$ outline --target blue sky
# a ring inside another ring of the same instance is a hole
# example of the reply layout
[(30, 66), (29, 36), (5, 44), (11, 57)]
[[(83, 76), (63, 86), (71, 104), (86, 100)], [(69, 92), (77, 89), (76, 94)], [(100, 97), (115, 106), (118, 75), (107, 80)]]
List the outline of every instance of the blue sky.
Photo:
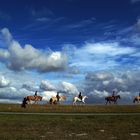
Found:
[(70, 100), (72, 96), (77, 95), (80, 90), (92, 98), (96, 97), (97, 99), (111, 94), (112, 90), (118, 90), (116, 91), (127, 99), (128, 94), (132, 99), (140, 90), (138, 83), (140, 80), (138, 77), (140, 68), (140, 47), (140, 0), (109, 0), (105, 1), (101, 0), (40, 0), (19, 0), (1, 0), (0, 9), (0, 60), (0, 92), (1, 102), (8, 102), (13, 101), (13, 97), (18, 102), (25, 96), (29, 94), (33, 94), (36, 89), (43, 95), (46, 100), (58, 91), (62, 94), (66, 94)]

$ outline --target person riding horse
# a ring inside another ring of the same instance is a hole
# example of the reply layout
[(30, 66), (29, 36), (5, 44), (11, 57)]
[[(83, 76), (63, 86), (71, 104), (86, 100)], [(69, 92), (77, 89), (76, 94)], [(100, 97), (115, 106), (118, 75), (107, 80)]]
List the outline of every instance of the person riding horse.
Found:
[(35, 96), (35, 100), (37, 96), (37, 91), (35, 91), (34, 98)]
[(82, 100), (82, 98), (81, 91), (78, 96), (78, 98)]
[(115, 91), (113, 91), (112, 96), (114, 99), (115, 97)]
[(59, 97), (59, 92), (57, 92), (56, 99), (57, 97), (57, 102), (59, 102), (60, 96)]

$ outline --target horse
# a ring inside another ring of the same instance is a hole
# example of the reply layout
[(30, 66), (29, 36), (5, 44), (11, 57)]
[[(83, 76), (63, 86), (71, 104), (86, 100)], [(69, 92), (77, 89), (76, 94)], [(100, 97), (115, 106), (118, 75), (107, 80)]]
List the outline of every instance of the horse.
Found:
[(114, 102), (114, 104), (117, 104), (117, 100), (122, 98), (119, 96), (121, 95), (117, 95), (115, 96), (111, 96), (105, 97), (106, 103), (107, 105), (108, 101), (111, 105), (111, 102)]
[(76, 105), (77, 100), (78, 101), (83, 103), (84, 105), (85, 103), (85, 99), (89, 98), (86, 96), (82, 96), (82, 100), (78, 97), (77, 96), (73, 98), (73, 105)]
[(30, 105), (31, 101), (34, 101), (34, 103), (38, 103), (37, 102), (42, 100), (42, 96), (27, 96), (26, 98)]
[(135, 103), (137, 101), (138, 104), (140, 100), (140, 96), (135, 96), (137, 97), (134, 97), (133, 103)]
[[(49, 101), (50, 104), (57, 104), (58, 102), (58, 101), (57, 97), (53, 96), (55, 97), (51, 97)], [(67, 99), (66, 98), (65, 96), (60, 96), (59, 99), (59, 101), (63, 101)]]

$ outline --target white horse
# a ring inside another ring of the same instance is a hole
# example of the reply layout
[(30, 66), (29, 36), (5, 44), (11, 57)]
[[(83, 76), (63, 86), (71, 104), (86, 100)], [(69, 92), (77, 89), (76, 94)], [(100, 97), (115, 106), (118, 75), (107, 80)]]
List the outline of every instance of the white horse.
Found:
[(84, 105), (85, 103), (85, 99), (89, 98), (86, 96), (82, 96), (82, 100), (78, 97), (77, 96), (73, 98), (73, 105), (76, 105), (77, 100), (78, 101), (83, 103)]

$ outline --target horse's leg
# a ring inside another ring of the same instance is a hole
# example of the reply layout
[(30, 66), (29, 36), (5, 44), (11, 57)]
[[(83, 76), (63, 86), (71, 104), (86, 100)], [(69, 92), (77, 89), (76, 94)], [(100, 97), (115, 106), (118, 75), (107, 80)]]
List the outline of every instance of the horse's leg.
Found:
[(77, 105), (76, 101), (77, 102), (75, 99), (75, 105)]
[(108, 102), (108, 101), (107, 99), (106, 102), (106, 106)]
[(31, 104), (31, 100), (28, 100), (29, 104)]
[(75, 105), (75, 101), (73, 101), (73, 105)]
[(85, 105), (85, 101), (83, 99), (82, 101), (83, 105)]
[(75, 98), (73, 101), (73, 105), (76, 105), (77, 100)]

